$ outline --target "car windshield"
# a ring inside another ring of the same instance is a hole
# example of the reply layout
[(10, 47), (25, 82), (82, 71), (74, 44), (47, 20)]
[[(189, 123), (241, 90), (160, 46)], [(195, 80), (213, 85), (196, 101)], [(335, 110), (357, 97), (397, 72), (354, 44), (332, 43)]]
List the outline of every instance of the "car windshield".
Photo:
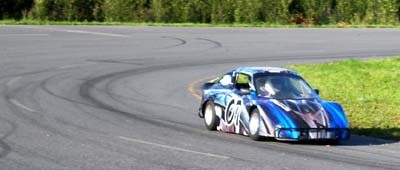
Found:
[(262, 97), (278, 99), (303, 99), (318, 98), (318, 97), (314, 90), (301, 78), (297, 76), (282, 74), (263, 74), (255, 77), (255, 83), (258, 97)]

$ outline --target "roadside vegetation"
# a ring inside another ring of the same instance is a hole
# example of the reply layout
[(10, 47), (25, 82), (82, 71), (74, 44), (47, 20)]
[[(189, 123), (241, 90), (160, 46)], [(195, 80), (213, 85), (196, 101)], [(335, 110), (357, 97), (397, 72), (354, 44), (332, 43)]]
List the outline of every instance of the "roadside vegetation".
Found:
[(202, 26), (202, 24), (224, 26), (249, 26), (272, 27), (380, 27), (396, 27), (399, 25), (400, 11), (400, 0), (279, 0), (17, 0), (0, 0), (0, 20), (7, 20), (0, 23), (5, 24), (47, 24), (76, 25), (80, 24), (89, 25), (135, 25)]
[(343, 107), (345, 111), (351, 128), (351, 132), (357, 134), (387, 139), (400, 140), (400, 68), (400, 58), (391, 58), (389, 59), (373, 59), (366, 61), (351, 60), (319, 64), (311, 64), (290, 66), (289, 68), (297, 71), (315, 88), (319, 89), (321, 98), (339, 102)]
[(340, 25), (336, 24), (318, 25), (287, 24), (289, 25), (279, 24), (257, 23), (195, 23), (170, 23), (148, 22), (119, 22), (115, 21), (111, 22), (87, 21), (60, 21), (38, 20), (27, 19), (15, 20), (0, 20), (0, 25), (72, 25), (86, 25), (109, 26), (145, 26), (168, 27), (237, 27), (268, 28), (400, 28), (400, 25), (384, 25), (380, 24), (376, 25)]

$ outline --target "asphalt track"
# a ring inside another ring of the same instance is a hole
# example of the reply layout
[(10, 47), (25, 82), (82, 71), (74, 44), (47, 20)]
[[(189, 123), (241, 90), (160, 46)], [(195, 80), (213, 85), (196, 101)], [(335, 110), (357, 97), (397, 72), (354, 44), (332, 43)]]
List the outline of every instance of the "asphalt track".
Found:
[(325, 62), (350, 58), (361, 59), (376, 56), (389, 56), (400, 55), (400, 29), (269, 29), (247, 28), (170, 28), (154, 27), (14, 26), (0, 26), (0, 170), (55, 169), (59, 170), (68, 169), (108, 170), (121, 169), (301, 169), (309, 170), (314, 169), (400, 169), (400, 144), (395, 142), (356, 136), (336, 146), (270, 141), (254, 142), (248, 137), (224, 133), (207, 131), (197, 113), (199, 102), (196, 96), (199, 82), (204, 79), (222, 73), (228, 69), (239, 66), (283, 66), (292, 64)]

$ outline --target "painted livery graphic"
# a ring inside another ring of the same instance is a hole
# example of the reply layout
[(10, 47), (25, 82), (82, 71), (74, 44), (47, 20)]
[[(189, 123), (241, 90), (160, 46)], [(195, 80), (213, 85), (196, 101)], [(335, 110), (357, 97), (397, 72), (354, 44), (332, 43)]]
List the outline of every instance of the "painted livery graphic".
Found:
[(245, 123), (247, 123), (249, 118), (248, 119), (248, 115), (247, 111), (242, 103), (243, 103), (242, 99), (239, 97), (234, 97), (227, 103), (229, 103), (227, 108), (225, 112), (223, 112), (224, 116), (221, 116), (220, 123), (217, 129), (223, 131), (247, 135), (248, 129), (247, 130), (248, 124)]
[(317, 91), (313, 89), (295, 72), (287, 69), (266, 67), (265, 68), (252, 67), (240, 68), (228, 71), (225, 75), (204, 84), (203, 89), (201, 106), (199, 110), (199, 116), (203, 118), (207, 128), (211, 130), (216, 130), (234, 133), (238, 134), (247, 135), (256, 140), (262, 137), (271, 137), (281, 140), (332, 140), (337, 141), (346, 139), (349, 136), (348, 131), (348, 123), (343, 110), (340, 105), (334, 102), (329, 102), (321, 100), (318, 96)]

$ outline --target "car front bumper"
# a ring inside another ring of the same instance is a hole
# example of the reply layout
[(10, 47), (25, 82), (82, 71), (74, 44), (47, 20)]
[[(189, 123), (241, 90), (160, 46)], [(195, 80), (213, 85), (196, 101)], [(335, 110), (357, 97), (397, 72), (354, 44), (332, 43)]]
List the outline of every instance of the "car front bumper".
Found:
[(278, 140), (290, 140), (294, 141), (311, 140), (344, 140), (348, 139), (349, 135), (349, 131), (348, 128), (279, 128), (275, 130), (275, 138)]

